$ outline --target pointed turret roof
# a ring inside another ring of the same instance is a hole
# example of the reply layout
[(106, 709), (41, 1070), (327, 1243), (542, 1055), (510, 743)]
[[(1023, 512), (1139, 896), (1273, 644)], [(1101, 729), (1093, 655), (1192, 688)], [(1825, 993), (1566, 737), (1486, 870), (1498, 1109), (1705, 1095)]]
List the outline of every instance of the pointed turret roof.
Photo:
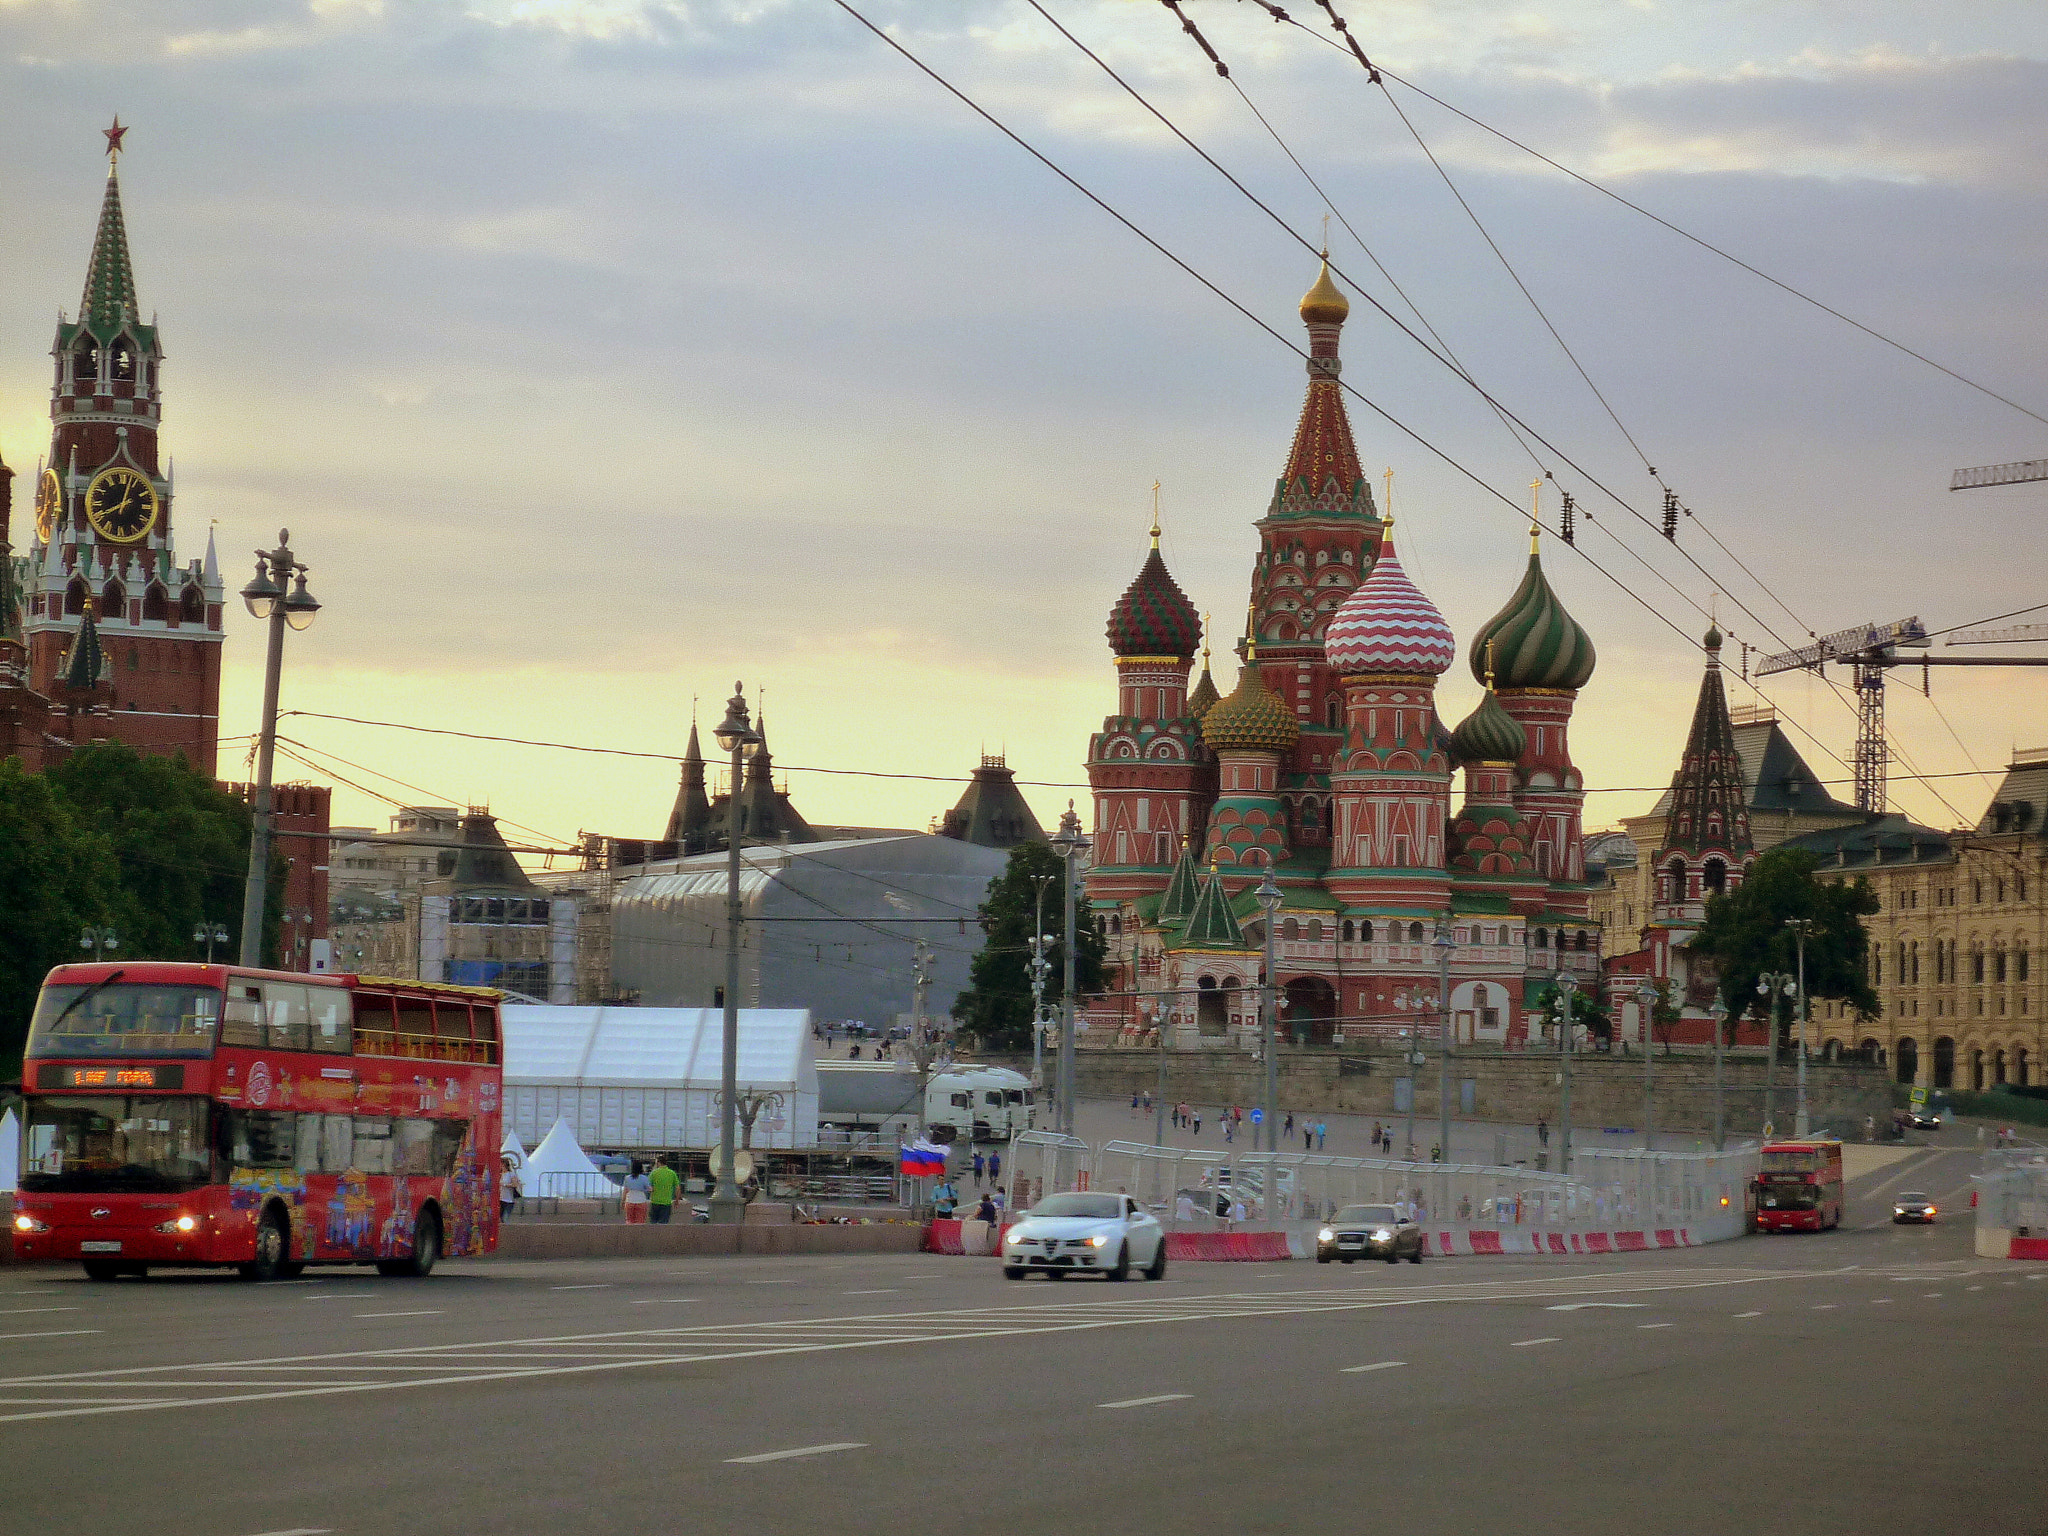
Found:
[(1212, 677), (1210, 665), (1210, 649), (1207, 637), (1207, 618), (1205, 614), (1204, 619), (1204, 636), (1202, 648), (1202, 670), (1199, 679), (1187, 697), (1188, 715), (1198, 723), (1203, 720), (1210, 709), (1219, 701), (1220, 695)]
[(1717, 851), (1739, 861), (1753, 852), (1744, 778), (1722, 680), (1719, 654), (1723, 638), (1717, 627), (1710, 627), (1705, 637), (1705, 669), (1682, 761), (1672, 784), (1662, 854), (1676, 852), (1694, 855)]
[(92, 601), (88, 598), (78, 629), (71, 646), (60, 663), (58, 674), (64, 686), (74, 692), (89, 692), (96, 688), (107, 670), (105, 655), (97, 634)]
[(984, 754), (961, 798), (942, 820), (940, 834), (953, 839), (993, 848), (1007, 848), (1026, 841), (1045, 842), (1045, 833), (1019, 789), (1003, 754)]
[(1300, 313), (1309, 331), (1308, 390), (1288, 457), (1267, 515), (1307, 512), (1350, 513), (1370, 518), (1375, 515), (1369, 483), (1365, 479), (1338, 381), (1341, 369), (1337, 339), (1349, 310), (1348, 301), (1332, 280), (1326, 258), (1315, 284), (1301, 302)]
[(1233, 912), (1221, 876), (1213, 869), (1201, 885), (1180, 940), (1183, 947), (1211, 949), (1243, 949), (1247, 947), (1242, 930)]
[(1156, 916), (1160, 925), (1179, 924), (1188, 918), (1194, 909), (1199, 892), (1201, 876), (1193, 851), (1185, 842), (1161, 899)]
[(664, 840), (682, 844), (701, 838), (713, 819), (711, 805), (706, 790), (706, 768), (700, 745), (697, 723), (693, 720), (685, 754), (681, 763), (679, 789), (664, 836)]
[(127, 322), (139, 318), (139, 307), (123, 217), (117, 163), (121, 135), (126, 132), (117, 120), (110, 136), (108, 176), (80, 307), (79, 322), (101, 340), (111, 337)]

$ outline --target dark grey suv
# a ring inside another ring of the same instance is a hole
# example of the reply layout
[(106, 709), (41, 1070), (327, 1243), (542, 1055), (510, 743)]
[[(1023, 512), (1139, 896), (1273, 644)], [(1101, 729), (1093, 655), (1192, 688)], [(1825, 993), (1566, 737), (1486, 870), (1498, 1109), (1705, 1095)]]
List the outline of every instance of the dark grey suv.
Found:
[(1397, 1213), (1395, 1205), (1345, 1205), (1318, 1231), (1316, 1259), (1320, 1264), (1338, 1260), (1349, 1263), (1361, 1258), (1380, 1259), (1393, 1263), (1404, 1257), (1419, 1265), (1423, 1256), (1423, 1231), (1417, 1223)]

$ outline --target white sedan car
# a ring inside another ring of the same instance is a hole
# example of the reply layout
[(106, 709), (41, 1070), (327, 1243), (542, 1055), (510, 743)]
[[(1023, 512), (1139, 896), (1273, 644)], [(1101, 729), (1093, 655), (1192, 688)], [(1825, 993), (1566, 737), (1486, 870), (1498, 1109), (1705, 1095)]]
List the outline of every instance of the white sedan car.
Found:
[(1058, 1281), (1075, 1272), (1098, 1273), (1115, 1282), (1127, 1279), (1133, 1267), (1140, 1267), (1148, 1280), (1162, 1279), (1166, 1268), (1165, 1231), (1156, 1218), (1126, 1195), (1069, 1191), (1049, 1196), (1020, 1216), (1004, 1235), (1001, 1254), (1004, 1278), (1015, 1280), (1037, 1270)]

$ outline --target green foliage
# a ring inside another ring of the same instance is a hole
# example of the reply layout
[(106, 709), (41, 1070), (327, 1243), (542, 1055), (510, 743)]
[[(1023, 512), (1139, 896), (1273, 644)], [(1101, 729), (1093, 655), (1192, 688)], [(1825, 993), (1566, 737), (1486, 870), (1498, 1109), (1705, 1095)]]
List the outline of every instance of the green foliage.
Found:
[[(977, 1036), (988, 1049), (1029, 1049), (1031, 1041), (1030, 939), (1042, 908), (1045, 933), (1062, 933), (1062, 860), (1046, 843), (1026, 842), (1012, 848), (1005, 870), (992, 881), (977, 917), (985, 939), (970, 968), (970, 987), (957, 996), (952, 1011), (962, 1030)], [(1101, 990), (1106, 942), (1097, 922), (1084, 910), (1078, 910), (1075, 962), (1077, 991), (1082, 995)], [(1045, 954), (1053, 966), (1043, 991), (1047, 1007), (1056, 1009), (1063, 994), (1063, 956), (1057, 940)]]
[(1709, 899), (1702, 929), (1691, 945), (1693, 951), (1713, 957), (1720, 969), (1719, 989), (1733, 1019), (1750, 1010), (1761, 1015), (1769, 1004), (1757, 994), (1758, 978), (1767, 973), (1791, 973), (1798, 969), (1798, 945), (1788, 921), (1805, 918), (1813, 925), (1805, 940), (1805, 977), (1809, 997), (1838, 1000), (1853, 1007), (1861, 1020), (1876, 1017), (1878, 1001), (1867, 976), (1868, 937), (1861, 918), (1879, 910), (1879, 901), (1863, 878), (1847, 884), (1816, 879), (1817, 857), (1809, 851), (1779, 848), (1760, 855), (1744, 883), (1729, 894)]
[[(1612, 1022), (1608, 1005), (1598, 994), (1581, 988), (1573, 993), (1571, 1004), (1571, 1016), (1575, 1027), (1585, 1029), (1591, 1037), (1611, 1037)], [(1531, 1001), (1532, 1006), (1544, 1015), (1545, 1027), (1552, 1030), (1557, 1028), (1561, 1020), (1562, 1006), (1559, 989), (1554, 982), (1545, 982), (1536, 990)]]
[[(251, 819), (248, 807), (179, 760), (140, 755), (122, 743), (103, 743), (79, 751), (44, 775), (26, 773), (16, 759), (0, 764), (0, 1072), (11, 1076), (19, 1061), (36, 992), (50, 967), (90, 957), (80, 949), (80, 932), (87, 924), (111, 926), (118, 938), (120, 959), (199, 959), (204, 951), (192, 939), (201, 920), (222, 924), (231, 936), (215, 958), (232, 957), (237, 949)], [(264, 953), (275, 956), (284, 865), (279, 859), (271, 870)]]

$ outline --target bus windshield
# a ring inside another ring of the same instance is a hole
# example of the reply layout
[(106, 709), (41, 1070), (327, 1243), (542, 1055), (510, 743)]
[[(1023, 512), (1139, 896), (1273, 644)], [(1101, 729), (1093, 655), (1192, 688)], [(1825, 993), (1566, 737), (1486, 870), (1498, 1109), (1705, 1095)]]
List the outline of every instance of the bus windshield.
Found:
[(24, 1162), (20, 1182), (23, 1192), (174, 1192), (207, 1184), (211, 1171), (208, 1100), (200, 1097), (37, 1096), (28, 1099)]
[(211, 1053), (220, 1014), (220, 991), (190, 986), (116, 983), (108, 984), (68, 984), (44, 987), (33, 1019), (28, 1052), (30, 1056), (143, 1055), (206, 1055)]

